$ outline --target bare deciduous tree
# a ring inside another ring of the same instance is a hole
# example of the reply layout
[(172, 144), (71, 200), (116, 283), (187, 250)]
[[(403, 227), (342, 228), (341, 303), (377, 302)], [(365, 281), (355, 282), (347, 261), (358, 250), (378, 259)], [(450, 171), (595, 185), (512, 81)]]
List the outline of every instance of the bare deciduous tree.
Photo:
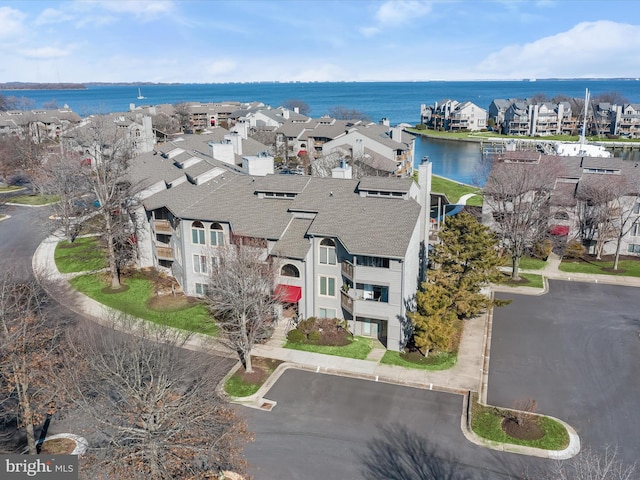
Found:
[[(37, 442), (35, 426), (42, 423), (46, 416), (55, 412), (58, 395), (55, 373), (59, 358), (59, 339), (57, 327), (45, 317), (42, 308), (47, 296), (40, 286), (33, 280), (20, 280), (16, 272), (5, 267), (0, 282), (0, 413), (5, 428), (13, 426), (25, 432), (29, 454), (37, 454)], [(8, 441), (14, 432), (3, 430), (3, 440)]]
[(519, 279), (519, 262), (526, 250), (544, 237), (548, 229), (549, 211), (551, 196), (556, 180), (562, 171), (560, 166), (551, 162), (534, 162), (528, 163), (508, 162), (498, 158), (494, 163), (484, 188), (484, 203), (493, 216), (493, 226), (497, 230), (502, 246), (509, 252), (512, 263), (512, 279)]
[(296, 99), (289, 99), (284, 102), (283, 105), (287, 109), (295, 111), (297, 109), (298, 113), (302, 115), (308, 115), (311, 110), (308, 104), (302, 100)]
[(612, 204), (614, 194), (609, 181), (618, 179), (608, 178), (600, 178), (601, 182), (580, 182), (576, 193), (577, 205), (577, 218), (582, 244), (595, 245), (596, 259), (601, 259), (605, 244), (616, 239), (616, 229), (614, 223)]
[(190, 111), (189, 104), (185, 102), (181, 102), (183, 103), (178, 103), (173, 105), (174, 109), (174, 114), (176, 117), (181, 130), (187, 130), (190, 126), (190, 119), (191, 115)]
[(360, 111), (356, 109), (350, 108), (343, 106), (333, 106), (328, 111), (329, 116), (338, 120), (361, 120), (368, 121), (369, 119), (367, 115)]
[(83, 329), (72, 339), (68, 357), (68, 385), (80, 410), (95, 423), (97, 432), (82, 462), (82, 471), (90, 478), (128, 478), (137, 479), (214, 478), (223, 470), (243, 471), (246, 465), (241, 452), (251, 438), (245, 424), (217, 393), (216, 386), (226, 371), (223, 358), (183, 349), (187, 337), (173, 330), (142, 321), (120, 317), (110, 319), (106, 328), (93, 326)]
[(210, 308), (221, 328), (225, 345), (238, 352), (247, 372), (252, 373), (251, 352), (256, 343), (269, 337), (279, 299), (273, 293), (277, 270), (270, 259), (266, 259), (265, 249), (257, 243), (248, 241), (243, 244), (229, 245), (218, 249), (217, 259), (211, 271), (207, 293)]
[(89, 213), (92, 207), (93, 199), (81, 168), (81, 158), (77, 152), (70, 151), (63, 154), (49, 155), (32, 181), (42, 193), (56, 195), (60, 200), (52, 205), (53, 215), (53, 226), (56, 230), (61, 229), (68, 240), (73, 241), (79, 232), (83, 216)]
[(102, 116), (95, 116), (89, 125), (74, 132), (73, 140), (82, 149), (83, 153), (90, 156), (90, 161), (83, 161), (81, 172), (87, 191), (91, 191), (95, 197), (98, 214), (100, 218), (99, 233), (106, 248), (111, 280), (111, 287), (115, 289), (120, 288), (120, 271), (122, 266), (135, 255), (137, 225), (133, 213), (134, 209), (135, 190), (126, 177), (127, 171), (132, 154), (132, 147), (128, 132), (119, 129)]
[(532, 475), (527, 475), (527, 478), (539, 480), (630, 480), (638, 479), (636, 464), (628, 465), (621, 461), (617, 453), (617, 449), (607, 445), (602, 453), (587, 447), (581, 450), (579, 454), (568, 460), (560, 460), (555, 462), (549, 467), (544, 468)]

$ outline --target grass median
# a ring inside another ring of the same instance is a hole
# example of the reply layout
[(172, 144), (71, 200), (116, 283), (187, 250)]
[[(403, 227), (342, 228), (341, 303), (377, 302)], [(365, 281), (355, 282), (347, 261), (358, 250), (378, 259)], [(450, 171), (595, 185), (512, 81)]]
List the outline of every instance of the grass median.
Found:
[(421, 356), (413, 356), (409, 359), (405, 358), (405, 354), (401, 352), (387, 351), (381, 360), (381, 364), (398, 366), (408, 368), (432, 371), (445, 370), (454, 366), (457, 360), (457, 353), (446, 353), (431, 354), (427, 357)]
[(56, 195), (18, 195), (7, 198), (7, 202), (16, 204), (36, 206), (45, 205), (57, 202), (60, 200), (60, 197)]
[(503, 423), (508, 409), (500, 409), (496, 407), (483, 405), (477, 403), (477, 397), (472, 396), (473, 403), (471, 412), (471, 430), (481, 437), (494, 442), (526, 446), (549, 450), (562, 450), (568, 447), (570, 439), (567, 430), (564, 425), (554, 419), (545, 416), (531, 415), (530, 421), (535, 423), (541, 429), (543, 433), (542, 437), (535, 439), (524, 439), (512, 437), (505, 432), (503, 428)]

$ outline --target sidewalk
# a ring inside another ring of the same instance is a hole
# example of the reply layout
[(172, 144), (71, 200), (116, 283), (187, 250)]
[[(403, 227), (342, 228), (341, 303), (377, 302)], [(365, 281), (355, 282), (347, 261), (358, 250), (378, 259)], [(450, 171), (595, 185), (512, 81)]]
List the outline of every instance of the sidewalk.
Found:
[[(278, 331), (267, 344), (254, 346), (253, 355), (282, 360), (290, 364), (306, 369), (415, 387), (459, 393), (465, 393), (470, 390), (478, 391), (482, 377), (486, 331), (487, 315), (482, 315), (466, 322), (459, 349), (457, 362), (452, 368), (441, 371), (428, 371), (380, 364), (378, 352), (372, 352), (371, 359), (359, 360), (282, 348), (285, 338), (284, 332)], [(42, 242), (33, 256), (32, 265), (37, 278), (44, 284), (51, 295), (76, 313), (99, 323), (104, 322), (109, 315), (110, 309), (73, 289), (67, 281), (68, 275), (61, 274), (55, 265), (54, 254), (59, 238), (52, 235)], [(189, 347), (196, 349), (213, 343), (204, 336), (194, 336), (189, 343)], [(216, 352), (229, 357), (234, 353), (218, 348)], [(279, 330), (285, 328), (283, 324)]]
[[(526, 287), (512, 287), (504, 285), (496, 285), (492, 286), (493, 291), (509, 292), (527, 294), (535, 294), (539, 295), (548, 292), (548, 286), (547, 279), (596, 283), (624, 286), (640, 287), (640, 277), (621, 276), (602, 274), (570, 273), (559, 271), (561, 259), (558, 255), (551, 253), (548, 259), (547, 263), (543, 269), (535, 270), (522, 270), (519, 272), (541, 275), (545, 278), (545, 287), (542, 291), (538, 288)], [(511, 271), (510, 267), (506, 267), (505, 271)]]
[[(282, 322), (268, 343), (254, 347), (252, 355), (281, 360), (284, 362), (260, 389), (257, 393), (238, 402), (247, 406), (270, 410), (276, 403), (263, 397), (287, 368), (294, 368), (419, 388), (460, 394), (464, 397), (461, 424), (462, 433), (470, 441), (484, 447), (521, 454), (560, 459), (570, 458), (580, 451), (580, 441), (578, 435), (570, 425), (565, 424), (570, 435), (570, 446), (563, 451), (549, 451), (535, 448), (492, 442), (477, 436), (468, 426), (468, 391), (479, 392), (480, 399), (485, 401), (488, 382), (492, 311), (470, 320), (466, 320), (459, 348), (457, 362), (452, 368), (440, 371), (428, 371), (381, 364), (383, 351), (375, 348), (366, 360), (360, 360), (283, 348), (286, 337), (286, 323)], [(35, 275), (53, 297), (80, 315), (100, 323), (109, 317), (109, 308), (78, 292), (70, 286), (67, 280), (69, 276), (61, 274), (55, 265), (54, 254), (59, 238), (51, 235), (41, 243), (33, 257), (32, 264)], [(567, 274), (559, 271), (560, 259), (552, 254), (543, 270), (522, 271), (542, 275), (545, 279), (545, 288), (495, 286), (494, 290), (540, 295), (548, 291), (547, 278), (640, 287), (640, 278), (582, 274)], [(208, 337), (195, 334), (188, 343), (186, 348), (214, 350), (218, 354), (231, 357), (236, 353), (223, 349)]]

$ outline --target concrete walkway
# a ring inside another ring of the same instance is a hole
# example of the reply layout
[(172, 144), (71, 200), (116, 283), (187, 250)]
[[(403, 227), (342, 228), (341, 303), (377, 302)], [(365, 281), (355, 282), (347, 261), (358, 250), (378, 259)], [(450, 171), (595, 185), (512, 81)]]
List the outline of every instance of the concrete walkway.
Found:
[[(256, 394), (251, 397), (240, 399), (243, 404), (259, 408), (270, 401), (264, 398), (281, 373), (288, 368), (298, 368), (312, 371), (372, 380), (425, 389), (443, 391), (465, 395), (470, 391), (479, 392), (479, 399), (486, 398), (491, 328), (491, 312), (465, 322), (456, 364), (450, 369), (439, 371), (427, 371), (382, 364), (381, 359), (385, 351), (376, 347), (365, 360), (360, 360), (283, 348), (288, 326), (283, 322), (279, 325), (270, 341), (253, 349), (252, 355), (282, 360), (284, 362)], [(34, 254), (32, 262), (34, 273), (50, 294), (60, 302), (80, 315), (99, 323), (105, 322), (111, 315), (111, 309), (78, 292), (69, 285), (68, 278), (72, 275), (63, 275), (56, 268), (54, 258), (55, 249), (60, 237), (50, 236), (42, 242)], [(466, 403), (462, 415), (461, 426), (466, 437), (477, 444), (516, 453), (554, 458), (570, 458), (580, 450), (579, 440), (574, 430), (570, 428), (571, 444), (567, 450), (552, 452), (532, 448), (500, 445), (480, 438), (469, 430)], [(544, 269), (524, 272), (540, 274), (546, 278), (634, 286), (640, 286), (640, 278), (582, 274), (567, 274), (559, 271), (560, 258), (552, 255)], [(194, 335), (188, 343), (188, 348), (214, 350), (217, 354), (234, 357), (235, 353), (223, 348), (206, 336)], [(495, 286), (495, 289), (515, 293), (542, 294), (548, 289), (546, 281), (545, 290), (523, 287)]]

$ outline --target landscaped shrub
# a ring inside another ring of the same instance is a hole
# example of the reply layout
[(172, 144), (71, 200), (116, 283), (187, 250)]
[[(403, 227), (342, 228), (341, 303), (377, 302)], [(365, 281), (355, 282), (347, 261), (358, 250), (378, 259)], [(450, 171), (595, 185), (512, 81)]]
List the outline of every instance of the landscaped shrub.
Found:
[(551, 253), (553, 249), (553, 242), (548, 238), (536, 243), (533, 247), (532, 252), (532, 256), (542, 260), (546, 260)]
[(577, 240), (570, 240), (564, 250), (563, 255), (566, 258), (573, 259), (577, 259), (583, 257), (586, 251), (585, 247)]
[(321, 333), (318, 331), (313, 331), (308, 334), (307, 339), (308, 343), (315, 344), (319, 344), (321, 339)]
[(424, 130), (426, 129), (426, 125), (422, 123), (420, 124), (418, 124), (414, 127), (418, 130)]
[(287, 337), (288, 341), (292, 343), (305, 343), (306, 339), (306, 335), (304, 333), (297, 329), (293, 329), (288, 332)]
[(300, 321), (297, 326), (297, 329), (301, 332), (306, 336), (317, 328), (316, 326), (316, 322), (317, 318), (315, 317), (310, 317), (308, 318)]

